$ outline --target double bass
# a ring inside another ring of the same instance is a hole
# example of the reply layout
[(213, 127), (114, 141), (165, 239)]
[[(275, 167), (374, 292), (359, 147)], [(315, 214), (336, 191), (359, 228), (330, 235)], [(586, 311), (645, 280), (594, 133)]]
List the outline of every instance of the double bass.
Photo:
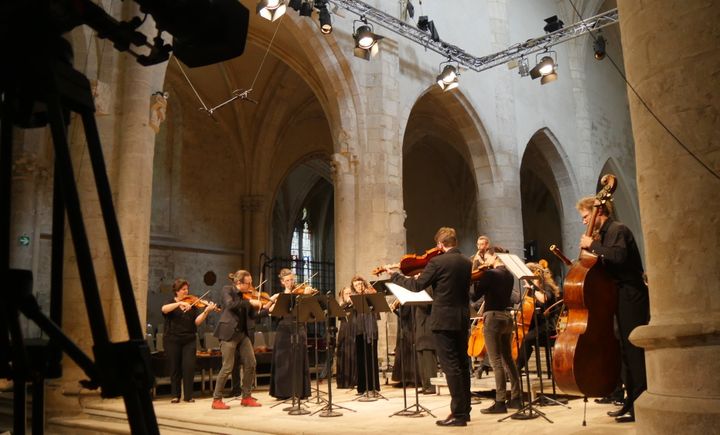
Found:
[[(620, 349), (618, 341), (615, 337), (613, 319), (617, 305), (617, 289), (596, 255), (582, 248), (578, 258), (569, 269), (564, 284), (564, 302), (568, 311), (567, 326), (557, 337), (553, 352), (553, 371), (557, 385), (564, 393), (588, 397), (601, 397), (609, 395), (616, 388), (620, 374)], [(589, 221), (585, 234), (591, 237), (600, 207), (610, 200), (616, 186), (616, 178), (608, 173), (601, 178), (603, 188), (596, 194), (596, 204)]]

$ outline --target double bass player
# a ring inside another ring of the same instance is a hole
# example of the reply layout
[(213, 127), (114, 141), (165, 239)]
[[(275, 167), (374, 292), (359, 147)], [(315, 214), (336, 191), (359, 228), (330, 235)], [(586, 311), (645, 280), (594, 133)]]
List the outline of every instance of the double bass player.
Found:
[(643, 268), (638, 248), (634, 237), (629, 228), (611, 217), (612, 207), (610, 201), (598, 206), (595, 197), (589, 196), (578, 201), (576, 207), (586, 226), (595, 207), (599, 207), (598, 214), (595, 223), (596, 237), (582, 235), (580, 239), (580, 248), (585, 249), (599, 256), (606, 270), (616, 285), (618, 298), (616, 319), (618, 326), (626, 395), (625, 402), (620, 410), (607, 412), (619, 422), (631, 422), (635, 420), (634, 411), (634, 402), (647, 388), (644, 351), (629, 342), (629, 336), (634, 328), (649, 323), (649, 298), (648, 289), (643, 278)]

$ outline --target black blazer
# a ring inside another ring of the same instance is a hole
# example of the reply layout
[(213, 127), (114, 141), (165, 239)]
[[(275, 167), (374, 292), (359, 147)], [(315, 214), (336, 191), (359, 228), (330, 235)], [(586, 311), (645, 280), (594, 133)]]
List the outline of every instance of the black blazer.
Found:
[[(230, 285), (223, 287), (221, 291), (222, 301), (222, 311), (219, 322), (214, 332), (214, 336), (221, 340), (226, 341), (232, 340), (236, 333), (245, 332), (251, 341), (254, 341), (255, 323), (255, 319), (256, 315), (255, 310), (248, 301), (243, 299), (234, 286)], [(243, 332), (243, 322), (246, 330)]]
[(431, 330), (467, 330), (469, 326), (469, 292), (472, 262), (455, 247), (446, 252), (431, 259), (423, 271), (417, 279), (396, 273), (391, 276), (391, 281), (412, 291), (419, 291), (429, 286), (433, 286), (433, 301), (429, 324)]

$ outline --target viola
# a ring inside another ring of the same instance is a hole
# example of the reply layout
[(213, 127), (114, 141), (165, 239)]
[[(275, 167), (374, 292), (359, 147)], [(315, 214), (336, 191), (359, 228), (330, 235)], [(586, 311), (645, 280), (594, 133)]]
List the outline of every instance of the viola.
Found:
[[(194, 295), (189, 294), (180, 299), (180, 301), (187, 303), (191, 305), (191, 307), (203, 308), (207, 307), (210, 303), (210, 301), (204, 300), (199, 297)], [(217, 306), (213, 310), (217, 312), (221, 312), (223, 310)]]
[(403, 256), (400, 262), (389, 266), (380, 266), (373, 269), (372, 274), (375, 275), (380, 275), (381, 273), (389, 271), (389, 269), (400, 269), (403, 274), (407, 276), (412, 276), (421, 273), (431, 259), (444, 252), (441, 248), (435, 248), (427, 250), (424, 255), (408, 254)]
[[(617, 305), (617, 290), (613, 281), (598, 260), (598, 256), (582, 248), (578, 259), (569, 270), (564, 283), (564, 302), (568, 310), (567, 324), (564, 330), (558, 334), (553, 352), (553, 372), (558, 386), (564, 393), (588, 397), (601, 397), (609, 395), (618, 383), (620, 372), (620, 353), (619, 344), (613, 332), (613, 319)], [(585, 235), (592, 236), (599, 207), (609, 200), (616, 187), (615, 177), (608, 174), (600, 179), (603, 187), (596, 196), (596, 205), (589, 221)]]

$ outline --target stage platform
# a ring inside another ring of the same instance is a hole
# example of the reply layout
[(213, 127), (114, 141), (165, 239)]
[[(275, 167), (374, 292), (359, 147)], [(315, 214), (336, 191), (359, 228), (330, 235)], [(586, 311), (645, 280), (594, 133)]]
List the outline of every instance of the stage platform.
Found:
[[(583, 427), (583, 399), (569, 400), (570, 409), (559, 406), (539, 407), (555, 423), (551, 423), (540, 417), (532, 420), (509, 420), (498, 422), (504, 415), (483, 415), (480, 410), (492, 404), (492, 399), (480, 396), (481, 403), (474, 403), (469, 426), (462, 428), (442, 428), (435, 425), (436, 418), (445, 418), (449, 413), (450, 398), (445, 387), (439, 395), (419, 395), (419, 403), (430, 410), (436, 417), (424, 413), (419, 417), (391, 416), (405, 407), (402, 389), (383, 384), (381, 394), (388, 399), (371, 402), (359, 402), (354, 390), (333, 390), (333, 402), (354, 410), (355, 412), (339, 409), (344, 415), (337, 417), (321, 417), (317, 414), (313, 415), (292, 416), (282, 410), (286, 405), (271, 407), (279, 402), (269, 396), (266, 390), (255, 391), (254, 395), (263, 406), (258, 408), (241, 407), (239, 400), (226, 401), (232, 408), (228, 410), (211, 410), (211, 396), (197, 397), (194, 403), (171, 404), (169, 397), (159, 397), (153, 402), (162, 434), (206, 433), (211, 434), (332, 434), (403, 433), (426, 434), (432, 433), (535, 434), (635, 434), (635, 423), (619, 424), (605, 414), (615, 406), (596, 404), (591, 398), (587, 404), (587, 426)], [(130, 433), (126, 420), (124, 405), (121, 399), (105, 400), (93, 397), (81, 398), (85, 415), (49, 419), (47, 433), (97, 434), (102, 433)], [(474, 388), (484, 388), (480, 395), (489, 396), (493, 393), (487, 388), (493, 377), (473, 381)], [(325, 405), (313, 399), (306, 403), (306, 409), (313, 412)], [(415, 404), (415, 389), (407, 388), (407, 405)], [(320, 389), (327, 392), (327, 385), (323, 383)]]

